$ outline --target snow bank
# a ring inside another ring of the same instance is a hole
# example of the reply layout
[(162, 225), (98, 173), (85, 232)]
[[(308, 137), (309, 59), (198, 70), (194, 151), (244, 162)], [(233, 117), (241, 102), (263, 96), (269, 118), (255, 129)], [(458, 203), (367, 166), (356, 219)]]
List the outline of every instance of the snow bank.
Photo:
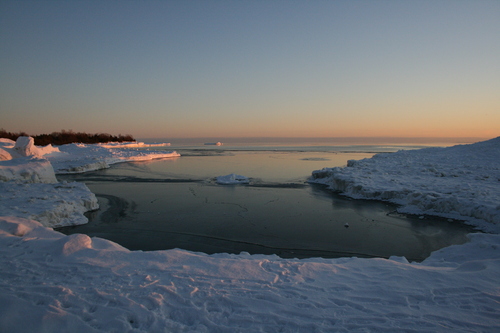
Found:
[(98, 209), (98, 203), (94, 194), (89, 190), (85, 184), (76, 182), (66, 183), (47, 184), (39, 183), (22, 183), (0, 182), (0, 211), (2, 215), (9, 216), (14, 216), (36, 220), (48, 227), (56, 227), (85, 224), (89, 221), (83, 214), (88, 211)]
[(16, 142), (6, 139), (0, 140), (0, 155), (7, 157), (0, 161), (0, 214), (37, 220), (47, 227), (57, 227), (83, 224), (89, 222), (84, 213), (98, 208), (98, 203), (96, 197), (84, 184), (76, 183), (58, 183), (55, 173), (72, 173), (107, 168), (110, 164), (127, 161), (148, 160), (156, 158), (175, 157), (180, 155), (174, 152), (143, 152), (132, 150), (109, 149), (95, 145), (74, 144), (57, 147), (48, 146), (40, 147), (34, 145), (33, 137), (20, 137)]
[(56, 183), (57, 180), (52, 166), (48, 160), (28, 157), (24, 157), (20, 158), (16, 158), (8, 160), (0, 161), (0, 181), (18, 181), (26, 183)]
[(48, 154), (52, 153), (59, 152), (59, 149), (54, 147), (50, 144), (44, 147), (39, 147), (34, 145), (34, 139), (31, 137), (27, 137), (21, 136), (16, 140), (14, 148), (14, 154), (18, 154), (19, 156), (26, 157), (41, 157)]
[(56, 173), (63, 174), (78, 173), (106, 168), (113, 164), (131, 161), (141, 161), (165, 158), (173, 158), (181, 155), (174, 151), (150, 151), (119, 148), (118, 145), (112, 148), (107, 148), (102, 145), (78, 144), (68, 144), (59, 147), (59, 153), (52, 154), (45, 156), (52, 164)]
[(469, 243), (440, 250), (420, 264), (408, 263), (404, 258), (380, 259), (362, 259), (358, 258), (287, 260), (274, 256), (252, 255), (208, 255), (180, 250), (145, 252), (131, 252), (110, 241), (79, 234), (67, 236), (41, 226), (38, 222), (15, 218), (0, 218), (0, 330), (4, 332), (244, 332), (494, 332), (500, 331), (498, 280), (500, 272), (500, 235), (473, 234)]
[(106, 148), (139, 148), (158, 147), (162, 147), (169, 146), (172, 144), (168, 143), (158, 143), (146, 144), (143, 142), (110, 142), (108, 143), (100, 143), (99, 146)]
[[(70, 144), (54, 147), (50, 145), (43, 147), (35, 146), (33, 138), (29, 137), (19, 137), (16, 142), (6, 139), (1, 139), (0, 144), (0, 161), (8, 160), (20, 157), (43, 158), (49, 160), (56, 174), (73, 173), (79, 173), (107, 168), (111, 165), (116, 163), (132, 161), (140, 161), (164, 158), (171, 158), (181, 156), (176, 151), (143, 151), (131, 149), (126, 149), (131, 147), (132, 143), (110, 143), (102, 145), (98, 144)], [(159, 146), (169, 145), (167, 144), (155, 144)]]
[(221, 176), (216, 177), (216, 182), (219, 184), (225, 185), (244, 184), (248, 184), (249, 182), (249, 178), (239, 175), (232, 173), (232, 174)]
[(404, 213), (437, 215), (450, 218), (466, 220), (470, 223), (486, 230), (498, 232), (500, 221), (500, 137), (488, 141), (467, 145), (461, 145), (445, 148), (434, 148), (378, 154), (371, 158), (357, 161), (351, 160), (346, 167), (327, 168), (313, 172), (309, 182), (326, 184), (332, 189), (354, 198), (385, 200), (402, 205), (399, 210)]
[(0, 181), (16, 181), (32, 183), (53, 183), (57, 182), (53, 168), (49, 161), (43, 158), (44, 155), (59, 152), (59, 149), (51, 146), (41, 147), (35, 146), (33, 138), (29, 137), (19, 137), (16, 142), (8, 139), (0, 139), (0, 168)]
[(10, 139), (4, 138), (0, 138), (0, 147), (5, 148), (13, 148), (15, 145), (15, 141), (14, 141)]

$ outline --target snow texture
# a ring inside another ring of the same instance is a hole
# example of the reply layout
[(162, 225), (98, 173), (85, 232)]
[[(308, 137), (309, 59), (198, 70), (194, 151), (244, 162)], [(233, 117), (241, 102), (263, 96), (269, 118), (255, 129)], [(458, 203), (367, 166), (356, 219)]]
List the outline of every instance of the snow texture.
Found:
[(85, 212), (95, 210), (99, 208), (97, 199), (93, 193), (89, 190), (85, 184), (76, 182), (48, 184), (40, 183), (32, 183), (0, 182), (0, 215), (22, 217), (37, 220), (45, 226), (52, 227), (58, 227), (85, 224), (89, 221), (84, 215)]
[(249, 178), (239, 175), (232, 173), (232, 174), (221, 176), (216, 177), (216, 181), (218, 184), (225, 185), (244, 184), (248, 184), (249, 182)]
[[(78, 173), (107, 168), (111, 165), (122, 162), (135, 161), (142, 161), (163, 158), (171, 158), (181, 156), (176, 151), (152, 151), (122, 148), (118, 148), (118, 144), (112, 149), (106, 147), (101, 145), (81, 144), (68, 144), (59, 147), (59, 151), (45, 156), (52, 164), (56, 173), (63, 174)], [(123, 146), (127, 147), (127, 143)]]
[(389, 201), (401, 205), (400, 213), (426, 214), (462, 220), (488, 231), (499, 232), (500, 218), (500, 137), (491, 140), (468, 145), (461, 145), (444, 148), (434, 148), (378, 154), (369, 159), (348, 161), (347, 167), (326, 168), (314, 171), (309, 181), (328, 185), (332, 190), (339, 191), (350, 197), (360, 199), (372, 199)]
[(500, 328), (499, 309), (500, 235), (473, 234), (469, 243), (440, 250), (420, 264), (408, 263), (404, 258), (378, 259), (344, 258), (338, 259), (282, 259), (276, 256), (219, 254), (208, 255), (180, 250), (157, 251), (153, 252), (129, 251), (112, 242), (79, 234), (66, 236), (42, 226), (35, 221), (6, 217), (0, 219), (0, 331), (5, 332), (498, 332)]
[[(179, 250), (145, 252), (128, 250), (110, 241), (81, 234), (66, 236), (42, 225), (35, 216), (46, 200), (46, 210), (57, 212), (59, 208), (50, 206), (51, 198), (65, 192), (66, 201), (85, 206), (78, 194), (84, 188), (77, 183), (36, 183), (11, 180), (1, 183), (0, 232), (0, 332), (500, 332), (500, 234), (469, 234), (470, 241), (462, 245), (454, 245), (435, 252), (421, 263), (410, 263), (403, 257), (366, 259), (358, 258), (323, 259), (282, 259), (276, 256), (220, 254), (210, 255)], [(403, 152), (375, 157), (373, 161), (390, 159), (392, 163), (362, 161), (350, 163), (346, 170), (356, 170), (356, 164), (367, 165), (365, 171), (371, 170), (372, 180), (361, 178), (374, 187), (379, 183), (381, 192), (398, 185), (387, 185), (378, 178), (390, 179), (385, 173), (411, 162), (409, 167), (399, 169), (408, 189), (421, 190), (427, 180), (427, 188), (436, 189), (435, 180), (443, 177), (414, 176), (415, 171), (430, 163), (438, 172), (455, 174), (454, 183), (468, 182), (471, 190), (463, 195), (471, 197), (474, 190), (483, 191), (482, 184), (498, 174), (498, 168), (486, 160), (495, 156), (490, 147), (496, 141), (444, 150), (440, 149), (426, 150), (410, 154)], [(71, 165), (108, 156), (95, 146), (72, 146), (59, 148)], [(474, 166), (465, 174), (464, 162)], [(472, 160), (470, 156), (486, 158), (485, 162)], [(333, 181), (331, 176), (316, 179)], [(466, 161), (458, 163), (468, 151)], [(457, 201), (463, 192), (455, 192)], [(17, 160), (30, 162), (26, 157)]]
[(48, 160), (31, 157), (21, 157), (8, 160), (0, 161), (0, 181), (17, 181), (27, 183), (56, 183), (57, 181), (52, 165)]

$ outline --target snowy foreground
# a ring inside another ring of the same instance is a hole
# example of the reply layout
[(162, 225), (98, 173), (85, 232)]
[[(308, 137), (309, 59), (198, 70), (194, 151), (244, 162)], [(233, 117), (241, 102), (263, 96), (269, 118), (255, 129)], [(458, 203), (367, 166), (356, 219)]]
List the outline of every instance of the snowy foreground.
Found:
[[(500, 234), (471, 234), (469, 243), (447, 247), (435, 252), (422, 263), (409, 263), (405, 258), (375, 259), (348, 258), (334, 259), (282, 259), (276, 256), (219, 254), (209, 255), (181, 250), (146, 252), (128, 250), (112, 242), (79, 234), (66, 236), (43, 225), (30, 216), (42, 206), (41, 199), (49, 203), (63, 200), (82, 206), (80, 199), (47, 192), (42, 186), (53, 186), (54, 192), (79, 193), (85, 191), (74, 183), (51, 183), (50, 167), (61, 172), (75, 172), (80, 166), (113, 161), (119, 156), (104, 152), (105, 147), (72, 145), (58, 147), (56, 153), (38, 154), (41, 160), (33, 159), (27, 149), (16, 149), (3, 143), (0, 156), (6, 156), (0, 163), (1, 197), (0, 216), (0, 332), (496, 332), (500, 331)], [(389, 185), (380, 177), (405, 179), (406, 194), (416, 193), (411, 204), (426, 213), (446, 214), (451, 213), (419, 205), (418, 199), (431, 195), (422, 190), (468, 183), (459, 191), (443, 190), (434, 194), (460, 200), (464, 194), (469, 199), (461, 203), (472, 209), (456, 212), (462, 217), (470, 217), (470, 223), (495, 226), (498, 222), (499, 168), (499, 139), (473, 145), (397, 153), (359, 162), (349, 162), (350, 167), (333, 171), (323, 170), (320, 179), (331, 185), (339, 178), (360, 190), (349, 194), (374, 198), (389, 190), (397, 192), (397, 183)], [(341, 172), (372, 163), (357, 175), (365, 183), (356, 183), (355, 171), (347, 176)], [(122, 151), (124, 159), (140, 158), (142, 151)], [(487, 191), (498, 206), (486, 206), (483, 191)], [(434, 184), (448, 175), (452, 181), (440, 187)], [(431, 167), (435, 169), (434, 178), (425, 175)], [(21, 210), (10, 207), (22, 204), (22, 200), (27, 201)], [(120, 147), (106, 150), (120, 153)], [(478, 216), (477, 211), (493, 212)], [(22, 142), (18, 145), (25, 148), (30, 145)], [(371, 182), (365, 170), (372, 172)], [(23, 157), (16, 156), (20, 151), (26, 153)], [(398, 198), (411, 209), (410, 203)], [(475, 161), (471, 156), (482, 156)], [(481, 210), (474, 205), (485, 205)]]

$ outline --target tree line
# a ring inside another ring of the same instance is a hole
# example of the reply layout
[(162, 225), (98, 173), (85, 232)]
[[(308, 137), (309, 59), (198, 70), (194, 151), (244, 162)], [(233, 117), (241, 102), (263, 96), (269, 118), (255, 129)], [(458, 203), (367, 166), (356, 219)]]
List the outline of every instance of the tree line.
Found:
[(81, 143), (90, 144), (112, 142), (120, 142), (137, 141), (130, 135), (113, 135), (106, 133), (91, 134), (82, 132), (76, 132), (63, 130), (60, 132), (54, 132), (50, 134), (30, 135), (24, 132), (13, 133), (5, 131), (4, 129), (0, 129), (0, 138), (7, 138), (16, 141), (19, 136), (30, 136), (34, 138), (35, 145), (44, 146), (49, 144), (56, 145), (60, 145), (72, 143)]

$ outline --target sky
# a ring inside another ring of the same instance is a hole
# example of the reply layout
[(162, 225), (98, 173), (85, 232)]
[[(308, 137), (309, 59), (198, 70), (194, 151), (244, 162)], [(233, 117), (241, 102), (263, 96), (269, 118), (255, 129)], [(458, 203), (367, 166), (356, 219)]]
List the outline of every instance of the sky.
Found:
[(0, 5), (0, 128), (13, 132), (24, 131), (32, 135), (67, 130), (95, 133), (130, 134), (137, 138), (244, 137), (498, 137), (500, 132), (500, 1), (361, 1), (214, 1), (17, 1), (1, 0)]

